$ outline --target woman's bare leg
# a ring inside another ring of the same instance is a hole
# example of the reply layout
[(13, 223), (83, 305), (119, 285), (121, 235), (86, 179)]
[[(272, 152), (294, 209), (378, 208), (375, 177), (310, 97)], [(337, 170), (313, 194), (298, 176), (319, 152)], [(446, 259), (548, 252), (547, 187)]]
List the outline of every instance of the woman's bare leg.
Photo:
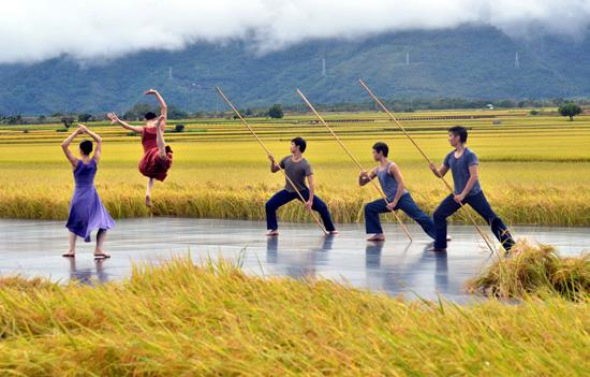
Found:
[(67, 253), (62, 254), (63, 257), (75, 257), (75, 249), (77, 237), (74, 233), (70, 232), (69, 235), (69, 249)]
[(151, 190), (153, 187), (155, 180), (154, 178), (148, 178), (147, 182), (146, 191), (146, 205), (147, 207), (151, 207)]
[(111, 256), (103, 251), (103, 246), (106, 239), (106, 235), (107, 231), (104, 229), (99, 229), (99, 230), (97, 234), (97, 239), (94, 254), (95, 257), (105, 258), (109, 258)]

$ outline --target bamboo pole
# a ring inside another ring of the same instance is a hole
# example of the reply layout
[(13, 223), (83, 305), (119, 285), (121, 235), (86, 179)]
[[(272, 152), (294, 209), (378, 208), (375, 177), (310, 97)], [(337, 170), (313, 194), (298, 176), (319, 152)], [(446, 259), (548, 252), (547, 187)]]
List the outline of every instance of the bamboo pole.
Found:
[[(228, 99), (220, 88), (216, 86), (215, 88), (218, 93), (223, 100), (232, 110), (238, 117), (241, 121), (247, 128), (265, 151), (268, 157), (272, 155), (270, 151), (265, 144), (259, 137), (256, 133), (235, 107)], [(277, 165), (279, 169), (286, 179), (291, 185), (305, 206), (306, 201), (302, 194), (297, 188), (293, 182), (288, 176), (284, 170), (278, 163)], [(315, 213), (309, 208), (308, 210), (314, 220), (325, 235), (328, 235), (328, 232)]]
[[(397, 125), (426, 160), (430, 164), (433, 162), (430, 159), (397, 119), (386, 107), (373, 93), (369, 87), (365, 84), (363, 80), (359, 80), (360, 85), (366, 90), (369, 95), (373, 100)], [(491, 241), (489, 239), (475, 221), (475, 220), (463, 203), (459, 203), (461, 207), (467, 215), (473, 224), (477, 231), (484, 240), (491, 252), (491, 253), (495, 253), (496, 251), (492, 245)], [(449, 191), (454, 195), (454, 191), (452, 187), (443, 176), (440, 177)]]
[[(342, 142), (338, 136), (322, 117), (299, 89), (296, 89), (297, 94), (300, 96), (307, 105), (320, 121), (328, 130), (335, 139), (340, 146), (347, 154), (362, 172), (366, 171), (365, 170), (358, 160), (357, 160), (346, 146)], [(411, 242), (413, 241), (412, 237), (409, 231), (405, 225), (394, 210), (391, 210), (398, 222), (401, 227)], [(380, 187), (376, 184), (374, 180), (370, 181), (378, 192), (388, 205), (390, 203), (385, 194)]]

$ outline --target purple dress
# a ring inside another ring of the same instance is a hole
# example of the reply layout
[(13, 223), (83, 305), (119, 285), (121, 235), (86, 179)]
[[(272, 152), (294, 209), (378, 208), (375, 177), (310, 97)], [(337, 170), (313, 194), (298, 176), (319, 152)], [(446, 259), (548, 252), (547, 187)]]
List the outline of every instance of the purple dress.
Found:
[(81, 160), (79, 160), (73, 172), (75, 181), (75, 188), (72, 200), (70, 205), (69, 216), (66, 226), (70, 231), (80, 237), (84, 238), (85, 242), (90, 242), (90, 235), (93, 230), (102, 229), (106, 230), (113, 228), (115, 223), (102, 203), (94, 186), (94, 180), (97, 170), (97, 165), (96, 160), (92, 159), (86, 164)]

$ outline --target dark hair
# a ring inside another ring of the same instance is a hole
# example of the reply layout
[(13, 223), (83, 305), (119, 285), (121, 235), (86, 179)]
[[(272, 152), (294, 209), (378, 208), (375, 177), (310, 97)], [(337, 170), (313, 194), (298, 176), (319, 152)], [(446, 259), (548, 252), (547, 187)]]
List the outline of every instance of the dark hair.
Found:
[(382, 152), (384, 157), (387, 157), (388, 155), (389, 149), (387, 144), (383, 142), (378, 142), (373, 145), (373, 148), (377, 153)]
[(158, 116), (155, 113), (151, 112), (147, 112), (144, 116), (145, 119), (149, 121), (150, 120), (152, 120), (156, 118)]
[(80, 150), (86, 155), (88, 155), (92, 152), (93, 148), (93, 144), (92, 141), (88, 140), (83, 140), (79, 145)]
[(448, 133), (449, 132), (456, 136), (459, 136), (461, 144), (462, 143), (466, 143), (468, 135), (467, 129), (465, 127), (459, 126), (455, 126), (448, 129)]
[(300, 137), (297, 137), (291, 140), (291, 142), (297, 146), (298, 146), (301, 153), (304, 153), (306, 149), (307, 144), (305, 140), (304, 139)]

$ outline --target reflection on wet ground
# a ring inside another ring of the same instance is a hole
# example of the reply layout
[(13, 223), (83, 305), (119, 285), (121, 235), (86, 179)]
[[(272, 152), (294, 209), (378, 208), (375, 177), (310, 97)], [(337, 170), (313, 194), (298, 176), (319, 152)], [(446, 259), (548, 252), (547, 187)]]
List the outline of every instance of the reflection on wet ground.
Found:
[[(75, 261), (60, 257), (67, 247), (67, 231), (61, 221), (0, 220), (0, 275), (46, 276), (56, 281), (76, 280), (83, 283), (96, 284), (127, 277), (131, 274), (132, 264), (147, 261), (157, 264), (174, 256), (189, 255), (196, 261), (209, 257), (240, 258), (245, 272), (270, 276), (317, 277), (338, 280), (357, 287), (395, 294), (404, 293), (409, 297), (416, 295), (427, 298), (436, 298), (439, 293), (450, 299), (462, 301), (468, 298), (463, 289), (466, 280), (480, 272), (489, 260), (489, 254), (471, 226), (450, 226), (449, 231), (454, 236), (447, 253), (434, 253), (427, 251), (430, 241), (418, 226), (409, 226), (415, 240), (410, 244), (395, 224), (386, 225), (388, 241), (381, 243), (366, 243), (363, 225), (354, 224), (341, 226), (340, 236), (324, 237), (312, 224), (282, 224), (282, 235), (277, 238), (265, 238), (264, 224), (260, 222), (166, 218), (121, 220), (109, 234), (106, 245), (113, 258), (97, 262), (92, 259), (93, 244), (85, 244), (79, 240), (78, 255)], [(590, 231), (584, 228), (545, 228), (515, 227), (512, 232), (518, 237), (525, 237), (537, 242), (556, 245), (562, 254), (577, 254), (590, 248)]]

